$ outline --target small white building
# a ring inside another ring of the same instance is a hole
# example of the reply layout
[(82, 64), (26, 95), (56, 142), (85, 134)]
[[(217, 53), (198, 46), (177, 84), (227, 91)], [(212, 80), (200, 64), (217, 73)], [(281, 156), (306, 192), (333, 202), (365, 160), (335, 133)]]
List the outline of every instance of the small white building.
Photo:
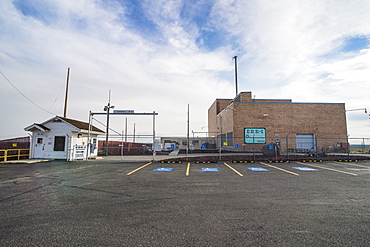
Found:
[(35, 123), (23, 129), (32, 132), (32, 135), (30, 143), (30, 158), (61, 159), (72, 160), (85, 159), (97, 156), (97, 136), (105, 133), (105, 132), (85, 122), (58, 116), (56, 116), (40, 124)]

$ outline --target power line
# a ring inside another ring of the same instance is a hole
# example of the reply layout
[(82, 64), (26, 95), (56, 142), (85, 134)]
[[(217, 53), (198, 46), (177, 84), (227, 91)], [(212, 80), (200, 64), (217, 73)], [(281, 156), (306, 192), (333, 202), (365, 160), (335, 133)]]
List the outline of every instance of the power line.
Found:
[(51, 112), (41, 107), (34, 102), (19, 90), (10, 80), (6, 77), (2, 71), (0, 71), (0, 72), (2, 75), (13, 88), (18, 92), (25, 98), (29, 101), (34, 105), (40, 109), (48, 113), (55, 115), (58, 115), (56, 114)]

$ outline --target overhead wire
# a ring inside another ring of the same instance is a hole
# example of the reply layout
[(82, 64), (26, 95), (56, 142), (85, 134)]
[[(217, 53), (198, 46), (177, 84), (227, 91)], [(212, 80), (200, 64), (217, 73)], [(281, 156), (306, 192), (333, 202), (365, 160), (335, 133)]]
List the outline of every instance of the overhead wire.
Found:
[(58, 115), (45, 109), (38, 105), (33, 101), (29, 98), (16, 87), (5, 75), (1, 70), (0, 72), (2, 75), (11, 86), (19, 93), (30, 102), (37, 107), (42, 110), (48, 113), (55, 115)]

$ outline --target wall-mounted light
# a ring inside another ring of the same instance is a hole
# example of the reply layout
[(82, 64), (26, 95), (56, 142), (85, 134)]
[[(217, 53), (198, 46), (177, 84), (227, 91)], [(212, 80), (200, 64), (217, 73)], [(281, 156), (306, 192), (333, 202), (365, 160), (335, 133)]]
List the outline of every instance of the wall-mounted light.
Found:
[(264, 117), (268, 117), (270, 115), (268, 114), (263, 114)]
[(366, 115), (367, 113), (367, 109), (365, 108), (358, 108), (360, 109), (356, 109), (344, 110), (344, 112), (351, 111), (365, 110), (364, 111)]

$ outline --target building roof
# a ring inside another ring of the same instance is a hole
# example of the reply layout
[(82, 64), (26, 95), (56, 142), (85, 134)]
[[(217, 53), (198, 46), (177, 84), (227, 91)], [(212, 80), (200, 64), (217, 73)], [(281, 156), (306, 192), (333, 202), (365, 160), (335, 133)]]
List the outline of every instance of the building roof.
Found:
[[(45, 126), (45, 124), (54, 121), (62, 121), (67, 123), (81, 130), (89, 131), (89, 123), (84, 122), (77, 120), (63, 117), (57, 116), (54, 117), (40, 124), (35, 123), (23, 129), (27, 131), (40, 130), (46, 132), (51, 130), (49, 128)], [(91, 126), (91, 130), (92, 132), (105, 133), (105, 132), (96, 127), (92, 125)]]
[[(84, 122), (77, 120), (72, 119), (58, 116), (55, 117), (61, 119), (70, 124), (82, 130), (89, 130), (89, 123)], [(91, 131), (96, 132), (98, 132), (105, 133), (105, 132), (94, 126), (91, 126)]]
[(26, 131), (29, 131), (38, 130), (46, 132), (51, 130), (45, 126), (41, 124), (40, 124), (35, 123), (23, 129)]

